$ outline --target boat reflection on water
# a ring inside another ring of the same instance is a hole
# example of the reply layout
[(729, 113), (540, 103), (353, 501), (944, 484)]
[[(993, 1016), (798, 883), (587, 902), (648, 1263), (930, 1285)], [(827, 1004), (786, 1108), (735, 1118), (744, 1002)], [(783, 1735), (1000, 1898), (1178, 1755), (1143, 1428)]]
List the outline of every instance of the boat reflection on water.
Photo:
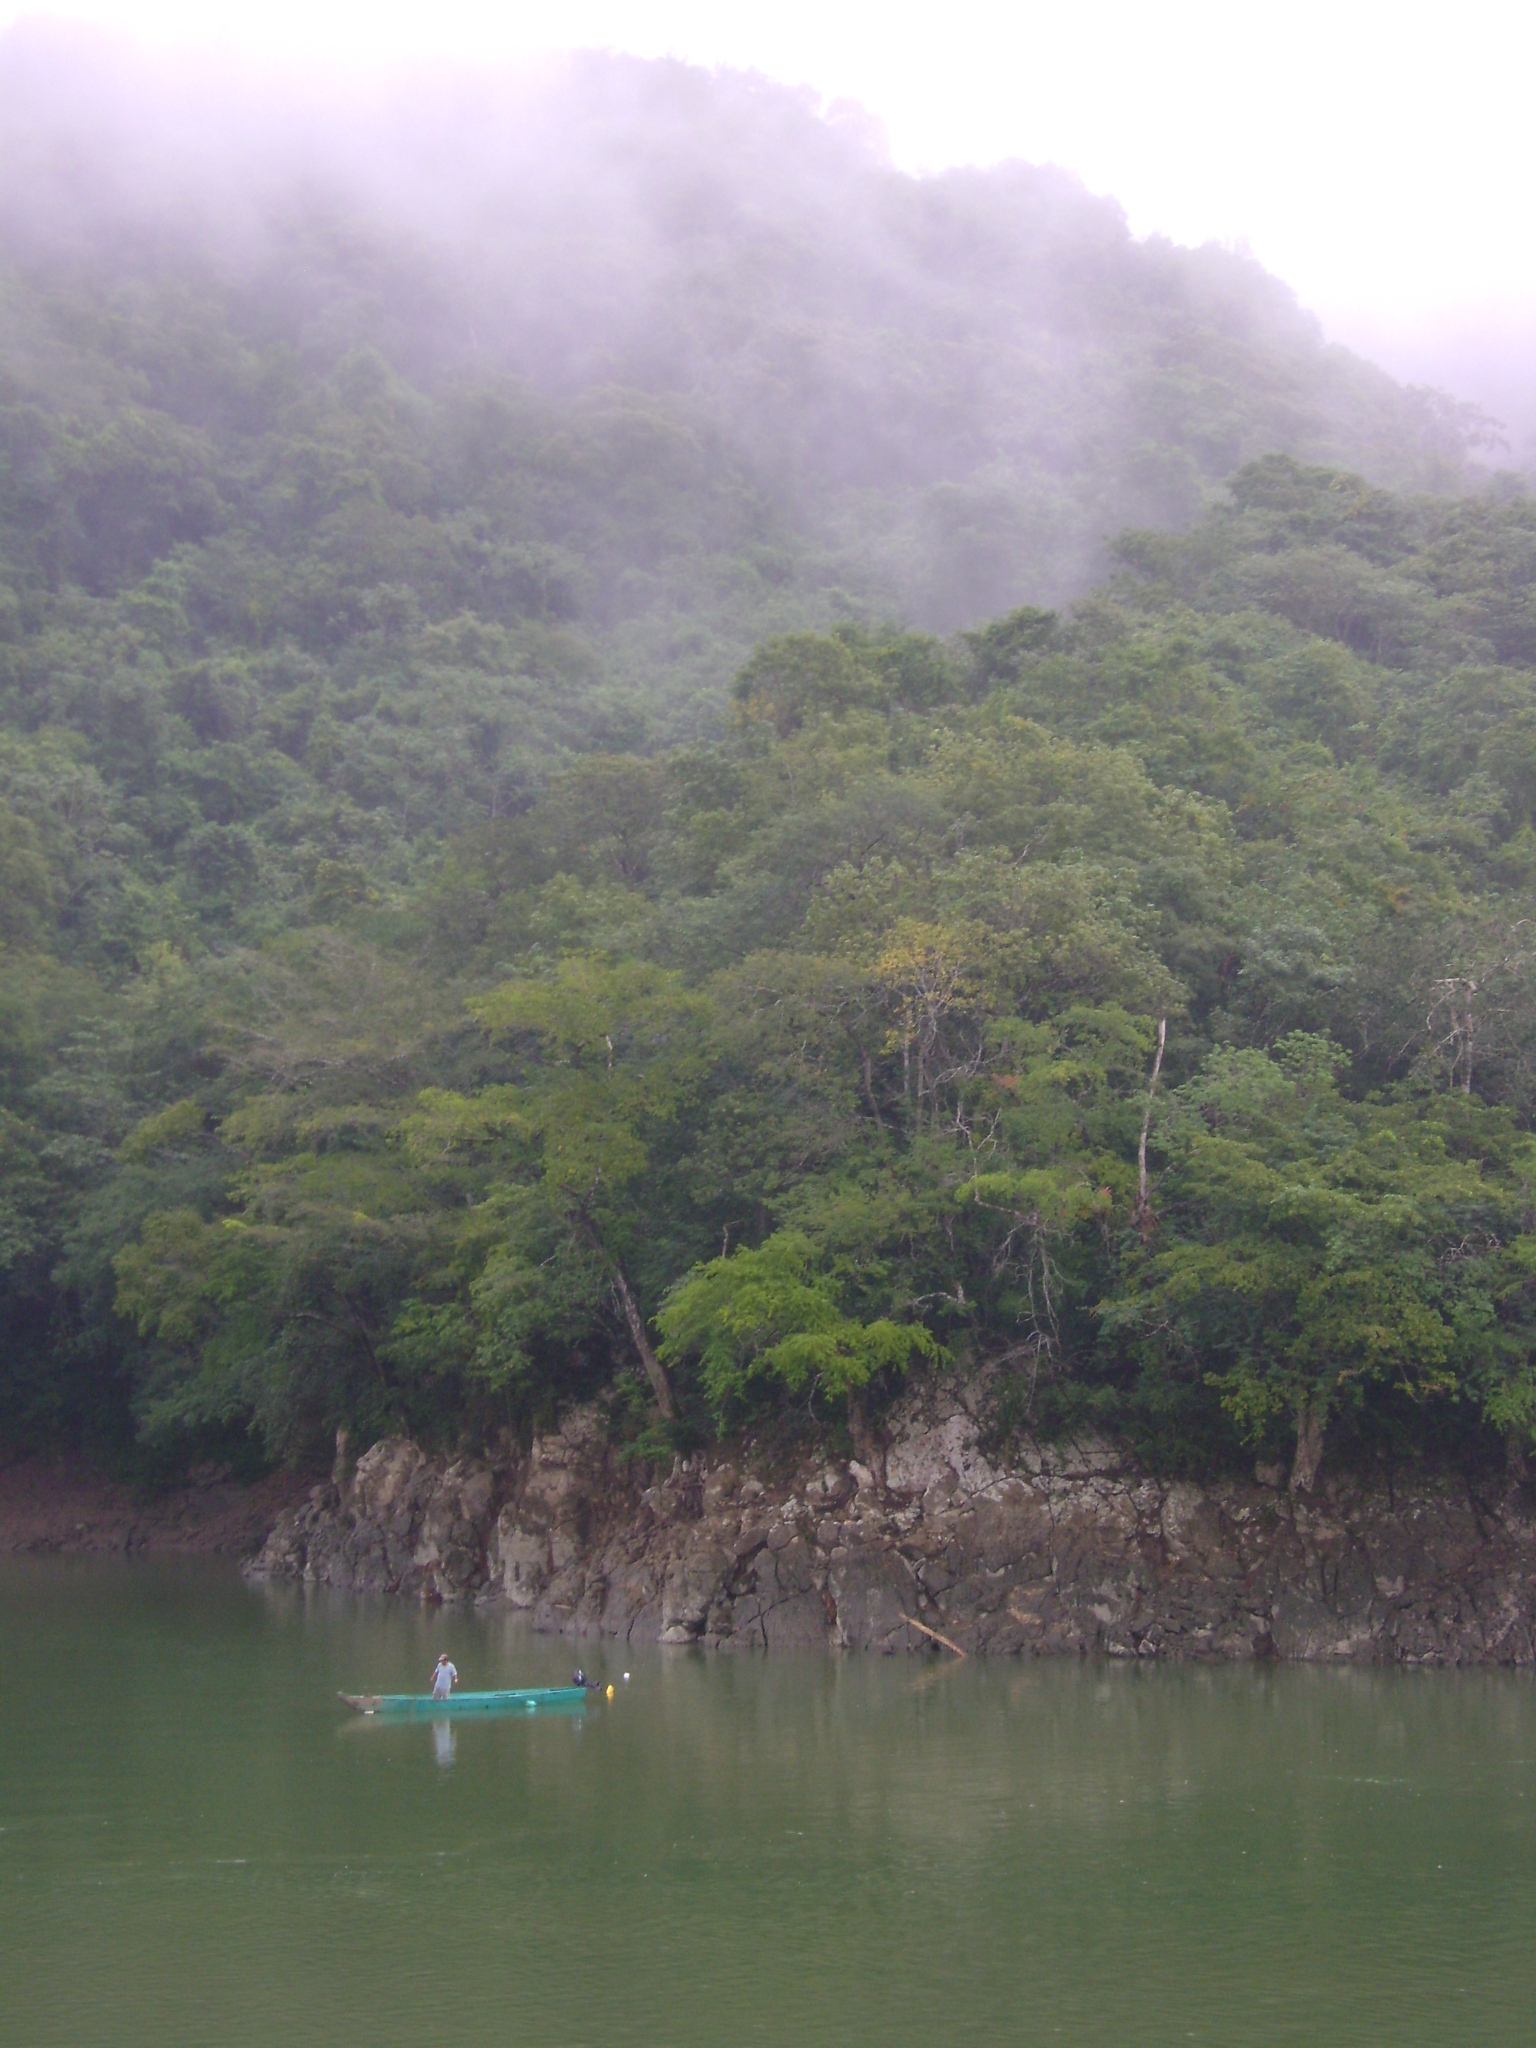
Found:
[(586, 1717), (583, 1699), (560, 1699), (532, 1706), (525, 1704), (472, 1711), (469, 1715), (430, 1712), (430, 1702), (423, 1699), (415, 1712), (349, 1714), (336, 1731), (342, 1737), (381, 1739), (384, 1731), (420, 1730), (425, 1722), (430, 1725), (433, 1755), (438, 1767), (449, 1768), (458, 1760), (462, 1722), (467, 1718), (477, 1726), (493, 1723), (543, 1724), (553, 1719), (579, 1731)]

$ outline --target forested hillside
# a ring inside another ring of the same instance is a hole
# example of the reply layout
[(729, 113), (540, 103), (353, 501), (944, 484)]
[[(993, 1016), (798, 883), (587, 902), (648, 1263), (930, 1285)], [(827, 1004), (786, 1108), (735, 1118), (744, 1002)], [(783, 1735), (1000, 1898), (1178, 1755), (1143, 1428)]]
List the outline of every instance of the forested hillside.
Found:
[(1108, 1428), (1170, 1466), (1264, 1456), (1522, 1454), (1536, 1424), (1531, 894), (1536, 867), (1536, 512), (1463, 468), (1477, 422), (1322, 345), (1282, 289), (1242, 257), (1132, 242), (1117, 211), (1051, 171), (900, 177), (861, 131), (760, 83), (608, 61), (572, 64), (507, 98), (438, 81), (420, 100), (273, 125), (257, 99), (13, 37), (0, 62), (0, 1328), (0, 1431), (174, 1463), (209, 1447), (306, 1457), (338, 1426), (482, 1440), (597, 1392), (641, 1455), (791, 1409), (858, 1435), (924, 1360), (986, 1376), (998, 1426)]
[(1219, 480), (1265, 451), (1339, 463), (1385, 483), (1438, 489), (1455, 480), (1475, 417), (1327, 346), (1284, 286), (1243, 255), (1132, 239), (1119, 209), (1059, 171), (1018, 165), (917, 179), (890, 169), (859, 119), (822, 117), (802, 96), (751, 78), (594, 56), (516, 79), (423, 73), (388, 85), (278, 82), (33, 29), (0, 44), (0, 398), (26, 571), (110, 598), (164, 562), (199, 652), (290, 646), (398, 671), (434, 665), (420, 629), (466, 613), (502, 627), (538, 619), (576, 630), (594, 673), (574, 676), (538, 643), (497, 648), (499, 679), (554, 678), (566, 708), (600, 680), (655, 738), (696, 732), (750, 644), (775, 628), (883, 615), (944, 632), (1024, 602), (1061, 603), (1097, 580), (1126, 525), (1187, 526)]

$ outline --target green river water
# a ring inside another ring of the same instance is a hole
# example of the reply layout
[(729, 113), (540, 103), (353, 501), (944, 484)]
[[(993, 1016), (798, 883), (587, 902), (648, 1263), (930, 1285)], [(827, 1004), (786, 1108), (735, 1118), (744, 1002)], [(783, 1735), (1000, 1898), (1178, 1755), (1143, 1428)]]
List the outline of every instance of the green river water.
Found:
[[(1520, 1675), (1170, 1668), (634, 1650), (536, 1637), (509, 1615), (450, 1614), (244, 1585), (231, 1570), (78, 1561), (0, 1567), (0, 2043), (115, 2048), (447, 2043), (576, 2048), (883, 2043), (1530, 2044), (1536, 2025), (1536, 1686)], [(563, 1682), (576, 1654), (619, 1693), (579, 1714), (389, 1727), (349, 1716), (335, 1689), (420, 1689), (441, 1646), (470, 1685)]]

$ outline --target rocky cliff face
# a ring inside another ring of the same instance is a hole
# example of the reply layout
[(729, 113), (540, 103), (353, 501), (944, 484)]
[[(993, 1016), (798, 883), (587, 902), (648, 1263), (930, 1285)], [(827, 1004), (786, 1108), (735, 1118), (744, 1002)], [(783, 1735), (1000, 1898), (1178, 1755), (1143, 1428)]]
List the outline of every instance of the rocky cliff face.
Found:
[(1148, 1478), (1101, 1445), (1031, 1447), (1007, 1470), (983, 1455), (974, 1416), (931, 1389), (898, 1412), (879, 1466), (810, 1462), (774, 1478), (743, 1460), (684, 1461), (663, 1483), (640, 1491), (613, 1461), (596, 1414), (579, 1410), (515, 1464), (433, 1460), (406, 1439), (385, 1440), (277, 1523), (249, 1573), (436, 1599), (505, 1600), (543, 1629), (716, 1646), (826, 1645), (891, 1651), (932, 1647), (936, 1638), (968, 1652), (1222, 1659), (1268, 1657), (1447, 1664), (1536, 1661), (1536, 1514), (1527, 1489), (1480, 1493), (1460, 1479), (1426, 1482), (1408, 1494), (1331, 1481), (1312, 1499), (1237, 1480), (1205, 1488)]

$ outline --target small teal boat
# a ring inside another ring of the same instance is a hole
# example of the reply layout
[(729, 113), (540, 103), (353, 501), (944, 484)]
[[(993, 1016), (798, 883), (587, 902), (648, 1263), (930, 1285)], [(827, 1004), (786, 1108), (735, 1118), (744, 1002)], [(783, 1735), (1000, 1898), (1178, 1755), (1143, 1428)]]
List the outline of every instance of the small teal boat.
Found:
[(584, 1703), (588, 1692), (582, 1685), (490, 1691), (459, 1691), (441, 1700), (428, 1695), (338, 1695), (350, 1708), (364, 1715), (434, 1717), (444, 1714), (489, 1713), (516, 1711), (533, 1712), (541, 1708), (565, 1708)]

